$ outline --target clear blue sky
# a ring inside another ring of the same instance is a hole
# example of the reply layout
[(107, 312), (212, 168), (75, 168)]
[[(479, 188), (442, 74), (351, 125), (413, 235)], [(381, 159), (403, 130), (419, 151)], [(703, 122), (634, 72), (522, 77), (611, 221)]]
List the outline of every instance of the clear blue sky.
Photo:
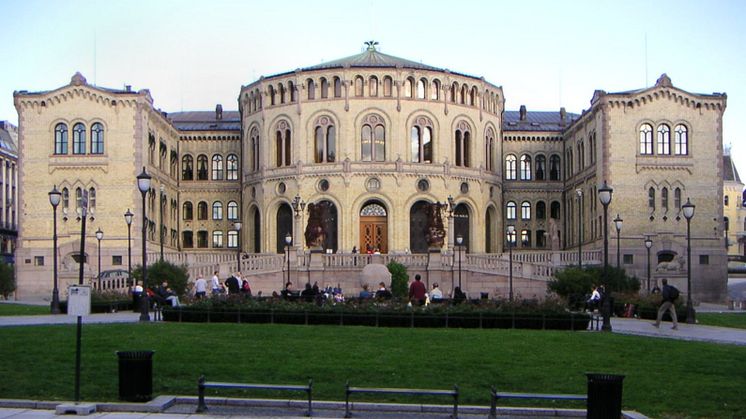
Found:
[(742, 178), (746, 174), (746, 1), (494, 1), (330, 1), (241, 1), (87, 0), (69, 1), (1, 0), (0, 119), (18, 123), (11, 93), (15, 90), (43, 91), (65, 85), (78, 70), (92, 83), (118, 89), (129, 83), (134, 89), (149, 88), (158, 107), (166, 111), (211, 110), (219, 102), (227, 109), (235, 109), (239, 88), (257, 78), (359, 53), (365, 40), (377, 39), (381, 52), (477, 76), (504, 87), (507, 109), (514, 110), (524, 103), (531, 110), (557, 110), (561, 106), (574, 113), (587, 108), (594, 90), (621, 91), (649, 86), (665, 71), (677, 87), (699, 93), (727, 92), (729, 105), (724, 118), (724, 144), (730, 144)]

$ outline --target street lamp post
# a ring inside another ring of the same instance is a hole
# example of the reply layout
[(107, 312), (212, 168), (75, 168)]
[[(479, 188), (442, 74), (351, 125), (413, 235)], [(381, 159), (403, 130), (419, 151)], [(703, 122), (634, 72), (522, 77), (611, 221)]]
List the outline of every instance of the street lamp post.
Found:
[(103, 232), (100, 227), (99, 227), (97, 231), (95, 232), (95, 236), (98, 242), (98, 289), (100, 293), (102, 290), (101, 266), (101, 241), (103, 238), (104, 233)]
[(128, 230), (128, 280), (132, 280), (131, 256), (131, 226), (134, 214), (130, 212), (129, 207), (127, 211), (124, 215)]
[(141, 310), (140, 321), (150, 321), (148, 310), (148, 305), (149, 303), (147, 293), (147, 270), (146, 237), (147, 229), (146, 206), (146, 195), (150, 188), (151, 180), (151, 176), (147, 174), (144, 165), (143, 168), (142, 173), (137, 176), (137, 185), (142, 197), (142, 280), (143, 292), (141, 300)]
[(620, 249), (620, 234), (623, 224), (623, 219), (621, 219), (619, 214), (617, 214), (616, 218), (612, 221), (614, 222), (617, 234), (617, 268), (621, 268)]
[(689, 198), (687, 198), (687, 202), (682, 206), (682, 211), (687, 222), (687, 323), (692, 324), (696, 323), (696, 314), (692, 303), (691, 280), (691, 246), (690, 223), (695, 211), (695, 205), (690, 202)]
[(583, 215), (582, 200), (583, 192), (581, 188), (577, 188), (576, 193), (578, 197), (578, 208), (579, 219), (578, 228), (578, 267), (582, 269), (582, 235)]
[(651, 290), (650, 285), (651, 275), (650, 256), (651, 248), (653, 243), (651, 239), (648, 236), (644, 241), (647, 252), (647, 288), (648, 294)]
[[(604, 180), (602, 187), (598, 189), (598, 197), (604, 208), (604, 267), (603, 272), (604, 286), (608, 281), (608, 207), (612, 199), (613, 190)], [(610, 321), (611, 309), (611, 299), (608, 291), (604, 293), (602, 304), (602, 312), (603, 320), (602, 331), (611, 331), (612, 329)]]
[(509, 301), (513, 302), (513, 267), (512, 250), (514, 243), (515, 228), (512, 224), (507, 227), (508, 237), (509, 259)]
[(456, 241), (458, 248), (458, 278), (459, 288), (463, 291), (462, 287), (461, 274), (461, 253), (463, 240), (463, 236), (459, 234), (459, 235), (456, 236)]
[(54, 184), (53, 190), (48, 193), (49, 197), (49, 201), (53, 208), (53, 277), (53, 286), (51, 308), (51, 314), (60, 314), (59, 300), (58, 277), (57, 243), (57, 218), (56, 211), (61, 199), (61, 193)]
[(237, 272), (241, 272), (240, 256), (241, 258), (241, 247), (240, 232), (242, 227), (242, 223), (239, 221), (235, 221), (234, 223), (234, 227), (238, 234), (237, 241)]
[(286, 248), (287, 272), (286, 277), (287, 275), (287, 279), (285, 283), (290, 282), (290, 259), (289, 257), (290, 253), (290, 249), (292, 242), (292, 236), (289, 231), (285, 236)]

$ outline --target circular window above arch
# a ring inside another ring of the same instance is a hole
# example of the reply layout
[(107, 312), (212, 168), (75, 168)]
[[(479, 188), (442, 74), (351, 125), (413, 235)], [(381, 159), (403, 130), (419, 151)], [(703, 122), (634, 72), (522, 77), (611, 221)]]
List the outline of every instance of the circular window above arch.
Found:
[(375, 192), (380, 190), (381, 188), (381, 180), (375, 177), (370, 177), (366, 182), (366, 189), (370, 192)]
[(328, 180), (326, 179), (321, 179), (318, 183), (318, 189), (323, 192), (325, 192), (329, 190), (330, 186), (330, 184)]
[(430, 184), (428, 180), (424, 178), (418, 180), (416, 186), (418, 191), (423, 192), (428, 192), (430, 188)]
[(463, 182), (460, 186), (460, 190), (461, 194), (467, 194), (469, 191), (469, 186), (467, 182)]
[(277, 187), (277, 192), (282, 195), (285, 194), (286, 190), (286, 186), (284, 182), (280, 182)]

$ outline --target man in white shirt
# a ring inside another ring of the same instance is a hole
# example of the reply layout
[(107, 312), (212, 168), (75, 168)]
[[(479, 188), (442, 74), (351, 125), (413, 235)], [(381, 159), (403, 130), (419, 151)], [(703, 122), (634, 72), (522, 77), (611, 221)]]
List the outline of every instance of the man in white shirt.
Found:
[(442, 299), (443, 295), (441, 290), (439, 288), (437, 283), (434, 283), (431, 291), (429, 296), (431, 300), (438, 300)]
[(212, 275), (211, 281), (212, 295), (216, 295), (221, 293), (221, 285), (218, 276), (218, 271), (215, 271), (213, 277)]
[(196, 281), (195, 282), (195, 296), (197, 299), (201, 299), (205, 297), (206, 295), (207, 282), (206, 281), (202, 275), (198, 275), (198, 277)]

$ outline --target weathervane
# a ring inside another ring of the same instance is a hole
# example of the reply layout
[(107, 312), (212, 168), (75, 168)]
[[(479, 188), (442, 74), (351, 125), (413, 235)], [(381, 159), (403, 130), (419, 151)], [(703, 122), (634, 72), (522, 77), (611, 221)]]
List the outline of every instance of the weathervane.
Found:
[(377, 41), (372, 40), (364, 42), (366, 43), (364, 44), (367, 45), (369, 51), (374, 51), (376, 50), (375, 46), (379, 44)]

